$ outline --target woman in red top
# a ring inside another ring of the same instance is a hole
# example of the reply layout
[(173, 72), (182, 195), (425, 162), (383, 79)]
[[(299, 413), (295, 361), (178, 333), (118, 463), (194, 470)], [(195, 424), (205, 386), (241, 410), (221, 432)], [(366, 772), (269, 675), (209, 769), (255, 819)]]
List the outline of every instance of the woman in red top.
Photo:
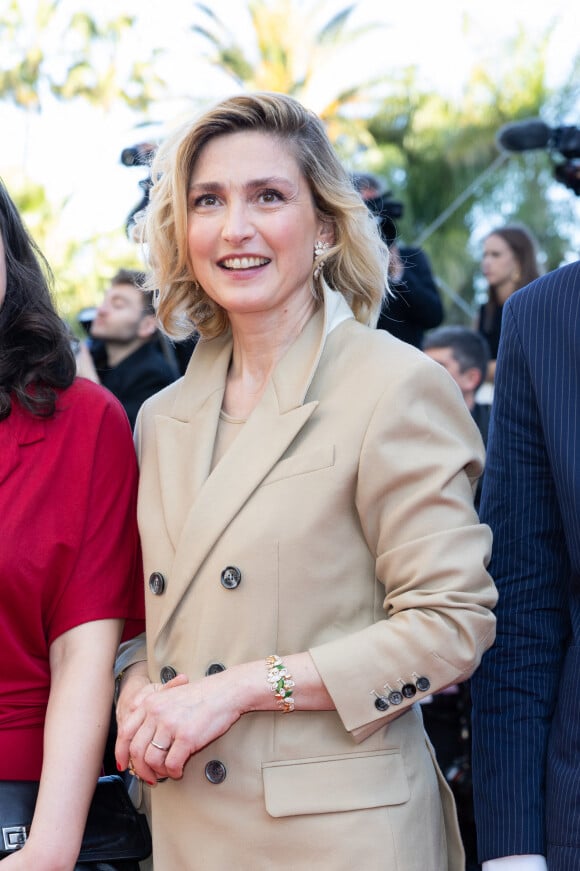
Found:
[(28, 839), (22, 848), (3, 860), (2, 871), (71, 871), (76, 863), (89, 805), (99, 775), (110, 718), (113, 692), (112, 666), (125, 622), (124, 638), (142, 631), (143, 608), (139, 543), (135, 517), (137, 469), (130, 428), (122, 407), (107, 390), (75, 376), (75, 363), (66, 329), (54, 310), (38, 251), (26, 232), (14, 205), (0, 182), (0, 511), (2, 544), (0, 550), (0, 780), (40, 780), (37, 806)]

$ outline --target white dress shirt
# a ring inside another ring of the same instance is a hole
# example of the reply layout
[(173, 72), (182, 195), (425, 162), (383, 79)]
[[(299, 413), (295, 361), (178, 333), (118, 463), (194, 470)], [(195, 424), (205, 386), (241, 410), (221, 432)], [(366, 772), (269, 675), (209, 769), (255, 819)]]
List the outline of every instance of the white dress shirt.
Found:
[(545, 856), (535, 855), (514, 855), (486, 861), (482, 865), (482, 871), (548, 871)]

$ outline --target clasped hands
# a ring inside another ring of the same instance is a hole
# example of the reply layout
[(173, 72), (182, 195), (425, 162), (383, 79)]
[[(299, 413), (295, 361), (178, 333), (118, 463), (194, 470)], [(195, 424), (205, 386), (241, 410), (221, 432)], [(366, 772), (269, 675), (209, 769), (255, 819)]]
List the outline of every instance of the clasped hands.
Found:
[(182, 777), (185, 764), (192, 755), (225, 733), (244, 711), (236, 706), (232, 687), (234, 678), (225, 672), (190, 682), (186, 675), (180, 674), (165, 684), (151, 682), (142, 671), (131, 675), (132, 668), (124, 679), (117, 706), (118, 735), (116, 745), (116, 759), (119, 770), (127, 769), (152, 786), (167, 778), (178, 779)]

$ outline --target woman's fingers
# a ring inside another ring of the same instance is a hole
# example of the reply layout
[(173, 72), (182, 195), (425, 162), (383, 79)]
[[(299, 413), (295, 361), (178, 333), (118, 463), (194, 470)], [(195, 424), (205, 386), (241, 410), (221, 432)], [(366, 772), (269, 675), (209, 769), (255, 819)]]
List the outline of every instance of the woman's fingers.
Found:
[(119, 770), (124, 770), (129, 767), (130, 744), (144, 721), (147, 711), (146, 701), (149, 696), (168, 688), (185, 685), (189, 682), (187, 676), (183, 674), (179, 674), (165, 685), (158, 683), (152, 683), (147, 679), (143, 680), (142, 676), (133, 677), (122, 690), (117, 706), (117, 739), (115, 753)]
[(179, 779), (190, 756), (224, 733), (239, 716), (228, 702), (229, 696), (215, 676), (190, 684), (186, 676), (180, 675), (164, 685), (156, 684), (153, 691), (142, 697), (135, 711), (123, 722), (119, 735), (117, 757), (120, 762), (130, 757), (135, 774), (150, 783), (168, 777)]
[(184, 674), (178, 674), (178, 675), (166, 683), (159, 685), (162, 690), (166, 689), (170, 689), (177, 686), (181, 686), (189, 683), (189, 678)]
[(118, 769), (123, 770), (129, 768), (129, 750), (130, 744), (138, 730), (143, 723), (146, 713), (145, 703), (148, 696), (154, 693), (156, 685), (150, 683), (129, 698), (123, 700), (123, 706), (117, 708), (117, 736), (115, 748), (115, 753)]

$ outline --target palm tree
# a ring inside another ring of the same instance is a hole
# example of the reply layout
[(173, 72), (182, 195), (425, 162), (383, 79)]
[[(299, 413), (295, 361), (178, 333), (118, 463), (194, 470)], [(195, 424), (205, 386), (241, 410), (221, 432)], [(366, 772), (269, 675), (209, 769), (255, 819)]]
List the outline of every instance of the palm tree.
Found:
[[(123, 14), (100, 23), (89, 12), (65, 10), (60, 0), (38, 0), (32, 10), (17, 0), (0, 0), (0, 41), (3, 47), (3, 63), (0, 72), (0, 98), (28, 111), (40, 112), (48, 95), (65, 102), (79, 97), (108, 111), (116, 102), (121, 102), (133, 109), (144, 111), (153, 100), (163, 83), (159, 78), (151, 61), (159, 54), (156, 50), (146, 64), (138, 60), (124, 66), (120, 62), (123, 56), (122, 37), (135, 25), (135, 17)], [(55, 52), (58, 52), (59, 63), (55, 64)]]
[(460, 104), (439, 94), (422, 91), (415, 83), (412, 72), (403, 78), (368, 121), (376, 146), (367, 156), (374, 170), (389, 180), (394, 196), (404, 202), (405, 214), (398, 227), (404, 241), (420, 244), (428, 255), (449, 304), (447, 318), (468, 321), (465, 308), (455, 304), (459, 295), (470, 310), (476, 308), (479, 252), (478, 242), (484, 232), (499, 224), (523, 221), (538, 239), (546, 270), (557, 267), (567, 252), (574, 225), (572, 196), (565, 197), (562, 190), (554, 197), (552, 156), (546, 151), (532, 151), (519, 155), (499, 152), (495, 137), (502, 124), (543, 115), (548, 121), (562, 116), (578, 102), (578, 86), (553, 93), (547, 83), (545, 58), (549, 35), (533, 42), (522, 34), (505, 48), (512, 61), (508, 71), (477, 63), (464, 87)]
[(194, 4), (204, 22), (192, 25), (192, 30), (205, 41), (209, 62), (224, 72), (238, 88), (249, 90), (269, 90), (292, 95), (318, 114), (326, 124), (331, 139), (343, 155), (373, 143), (361, 110), (372, 99), (376, 86), (384, 82), (387, 77), (358, 81), (350, 74), (348, 83), (337, 88), (337, 66), (344, 51), (378, 25), (369, 24), (363, 27), (350, 27), (351, 17), (356, 7), (355, 3), (345, 6), (329, 18), (323, 18), (328, 2), (303, 3), (298, 0), (248, 0), (247, 6), (254, 44), (248, 47), (239, 43), (236, 34), (204, 3)]

